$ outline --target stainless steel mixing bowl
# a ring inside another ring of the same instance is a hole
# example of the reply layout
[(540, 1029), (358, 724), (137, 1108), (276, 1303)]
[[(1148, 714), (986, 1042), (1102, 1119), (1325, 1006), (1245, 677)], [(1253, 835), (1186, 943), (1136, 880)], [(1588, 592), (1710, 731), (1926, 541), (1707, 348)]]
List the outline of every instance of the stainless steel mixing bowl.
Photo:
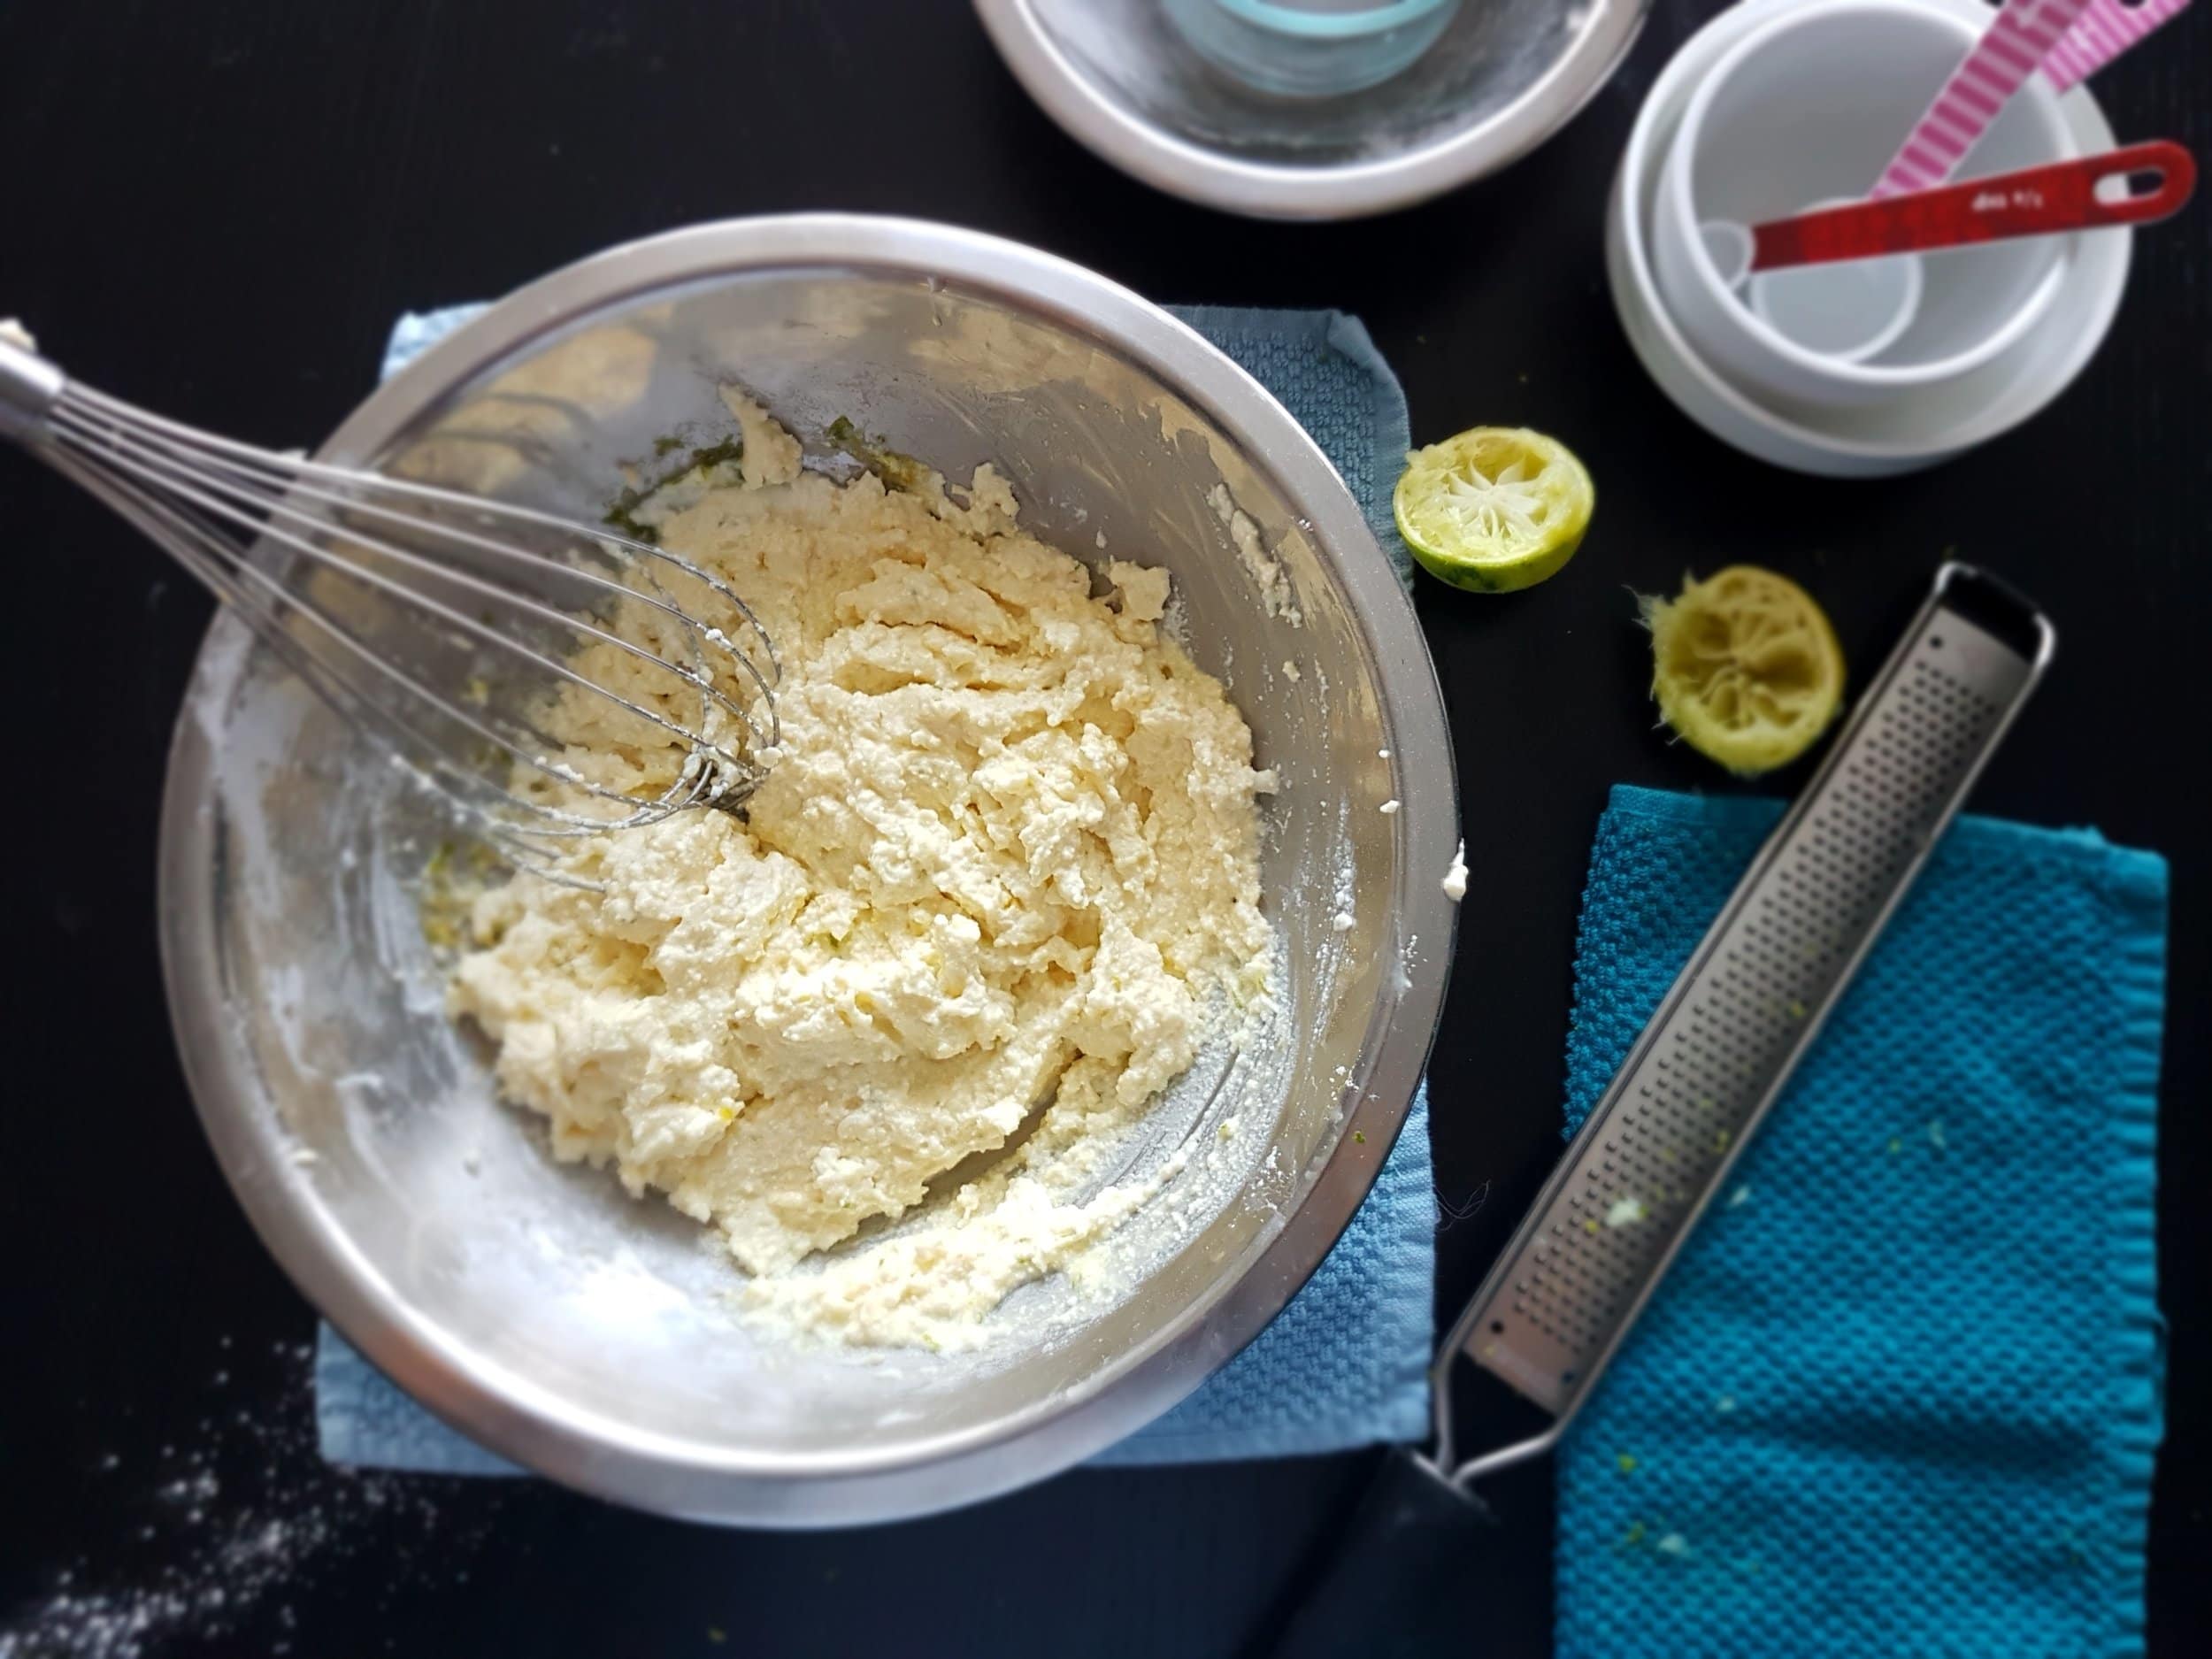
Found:
[[(1047, 1281), (1016, 1293), (972, 1356), (800, 1348), (764, 1338), (732, 1308), (739, 1274), (703, 1228), (596, 1171), (555, 1164), (535, 1119), (495, 1101), (480, 1046), (446, 1020), (416, 884), (444, 828), (436, 810), (223, 617), (210, 633), (178, 731), (163, 809), (162, 933), (174, 1022), (204, 1124), (234, 1187), (272, 1251), (327, 1317), (418, 1400), (487, 1446), (568, 1485), (669, 1514), (774, 1525), (835, 1525), (933, 1510), (1043, 1478), (1164, 1411), (1256, 1333), (1308, 1277), (1356, 1208), (1403, 1119), (1439, 1012), (1455, 916), (1440, 887), (1457, 835), (1453, 769), (1436, 679), (1410, 606), (1341, 481), (1305, 434), (1260, 386), (1174, 319), (1092, 273), (1012, 243), (910, 221), (812, 216), (717, 224), (611, 250), (526, 287), (438, 346), (370, 398), (319, 452), (583, 515), (595, 514), (633, 461), (672, 431), (721, 432), (720, 383), (743, 382), (821, 456), (823, 430), (841, 415), (957, 478), (988, 458), (1010, 478), (1036, 532), (1085, 560), (1128, 556), (1171, 568), (1196, 660), (1225, 680), (1284, 787), (1266, 812), (1265, 903), (1286, 941), (1281, 1012), (1246, 1050), (1211, 1053), (1164, 1100), (1135, 1167), (1194, 1134), (1203, 1154), (1109, 1242), (1101, 1294)], [(1300, 624), (1271, 611), (1215, 507), (1221, 488), (1256, 524), (1294, 588)]]
[(973, 0), (1000, 54), (1030, 95), (1062, 128), (1108, 162), (1159, 188), (1206, 205), (1255, 217), (1292, 219), (1344, 219), (1407, 206), (1494, 172), (1526, 153), (1567, 122), (1614, 73), (1639, 32), (1650, 0), (1464, 0), (1441, 35), (1411, 67), (1377, 86), (1326, 99), (1274, 96), (1248, 89), (1204, 63), (1169, 23), (1162, 0)]

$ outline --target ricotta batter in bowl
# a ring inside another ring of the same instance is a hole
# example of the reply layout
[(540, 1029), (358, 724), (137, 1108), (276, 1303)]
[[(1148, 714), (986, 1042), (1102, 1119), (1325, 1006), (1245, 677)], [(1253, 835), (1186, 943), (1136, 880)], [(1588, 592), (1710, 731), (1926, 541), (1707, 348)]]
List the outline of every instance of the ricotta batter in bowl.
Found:
[[(958, 1348), (981, 1341), (981, 1318), (1018, 1284), (1063, 1267), (1181, 1166), (1116, 1186), (1109, 1153), (1221, 1025), (1267, 1011), (1273, 935), (1260, 910), (1256, 796), (1275, 787), (1225, 691), (1162, 631), (1168, 572), (1111, 561), (1097, 594), (1088, 568), (1021, 532), (1011, 490), (986, 466), (965, 493), (801, 472), (799, 446), (742, 396), (727, 395), (745, 441), (741, 461), (674, 484), (636, 510), (636, 522), (747, 596), (780, 653), (780, 750), (743, 819), (705, 809), (581, 843), (564, 866), (589, 889), (523, 874), (477, 899), (449, 1003), (495, 1039), (501, 1093), (549, 1118), (557, 1156), (611, 1165), (634, 1195), (651, 1191), (726, 1234), (755, 1310), (862, 1343)], [(570, 722), (565, 764), (599, 784), (651, 794), (672, 778), (683, 751), (641, 752)], [(794, 1272), (805, 1259), (925, 1204), (918, 1223)], [(599, 646), (591, 674), (618, 685), (628, 658)], [(971, 1164), (1027, 1130), (1019, 1146), (987, 1170)]]

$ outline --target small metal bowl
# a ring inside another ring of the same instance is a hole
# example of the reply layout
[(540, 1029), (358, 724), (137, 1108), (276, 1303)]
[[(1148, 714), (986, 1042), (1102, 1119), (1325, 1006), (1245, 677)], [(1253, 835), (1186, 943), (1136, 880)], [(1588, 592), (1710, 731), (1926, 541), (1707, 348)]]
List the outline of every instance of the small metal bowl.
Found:
[[(1011, 481), (1033, 532), (1093, 564), (1120, 555), (1171, 569), (1193, 657), (1226, 682), (1283, 785), (1266, 809), (1262, 891), (1285, 946), (1275, 1018), (1240, 1051), (1220, 1043), (1161, 1100), (1131, 1157), (1170, 1182), (1104, 1243), (1096, 1295), (1052, 1278), (1018, 1290), (988, 1346), (970, 1355), (810, 1348), (762, 1333), (730, 1307), (742, 1277), (698, 1225), (549, 1155), (539, 1120), (498, 1103), (483, 1051), (444, 1015), (439, 941), (427, 938), (419, 880), (450, 822), (226, 614), (211, 629), (172, 752), (162, 830), (161, 932), (173, 1017), (204, 1123), (233, 1187), (277, 1260), (353, 1343), (429, 1409), (507, 1457), (577, 1487), (672, 1515), (787, 1527), (875, 1521), (965, 1503), (1072, 1464), (1164, 1410), (1272, 1319), (1339, 1236), (1402, 1125), (1437, 1021), (1455, 917), (1439, 884), (1459, 832), (1448, 735), (1439, 687), (1411, 605), (1344, 484), (1308, 435), (1262, 388), (1182, 323), (1090, 273), (1010, 242), (905, 220), (820, 216), (709, 225), (610, 251), (531, 284), (442, 342), (373, 396), (320, 449), (321, 459), (385, 468), (572, 516), (590, 515), (664, 434), (727, 426), (717, 388), (744, 383), (831, 465), (839, 416), (957, 477), (987, 458)], [(1263, 585), (1218, 515), (1225, 490), (1280, 561)], [(1267, 603), (1289, 582), (1300, 616)]]
[(1276, 97), (1248, 88), (1208, 65), (1173, 28), (1158, 0), (975, 0), (976, 10), (1003, 58), (1029, 93), (1064, 130), (1110, 163), (1158, 188), (1200, 204), (1262, 219), (1348, 219), (1408, 206), (1498, 170), (1534, 148), (1569, 120), (1615, 72), (1638, 33), (1650, 0), (1467, 0), (1438, 41), (1409, 69), (1376, 87), (1327, 99)]

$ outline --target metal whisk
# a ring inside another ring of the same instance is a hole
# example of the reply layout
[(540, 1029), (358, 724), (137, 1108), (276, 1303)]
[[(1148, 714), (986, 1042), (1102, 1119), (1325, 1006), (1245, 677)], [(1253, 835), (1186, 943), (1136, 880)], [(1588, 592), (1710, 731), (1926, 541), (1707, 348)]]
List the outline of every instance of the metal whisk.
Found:
[(0, 329), (0, 430), (134, 524), (243, 618), (281, 661), (344, 716), (435, 785), (513, 861), (553, 875), (562, 841), (645, 825), (695, 807), (736, 809), (757, 787), (777, 738), (775, 647), (753, 611), (725, 581), (683, 557), (634, 538), (485, 497), (265, 451), (152, 415), (69, 380), (22, 337)]

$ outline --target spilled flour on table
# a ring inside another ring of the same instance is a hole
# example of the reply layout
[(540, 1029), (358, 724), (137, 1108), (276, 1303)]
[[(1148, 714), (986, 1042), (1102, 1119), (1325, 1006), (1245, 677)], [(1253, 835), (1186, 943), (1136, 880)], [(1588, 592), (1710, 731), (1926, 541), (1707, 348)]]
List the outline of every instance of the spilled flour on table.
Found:
[[(275, 1406), (257, 1389), (253, 1409), (225, 1404), (199, 1418), (190, 1435), (161, 1448), (151, 1470), (137, 1471), (119, 1453), (102, 1455), (85, 1479), (105, 1511), (124, 1518), (97, 1562), (81, 1557), (60, 1571), (43, 1596), (0, 1616), (0, 1659), (150, 1659), (181, 1642), (230, 1644), (229, 1650), (280, 1655), (337, 1651), (326, 1646), (295, 1647), (295, 1600), (311, 1591), (319, 1578), (363, 1552), (397, 1564), (393, 1587), (465, 1581), (474, 1550), (490, 1535), (489, 1516), (503, 1499), (496, 1485), (472, 1483), (469, 1520), (445, 1514), (438, 1500), (453, 1484), (444, 1479), (349, 1471), (324, 1463), (316, 1445), (311, 1343), (278, 1343), (267, 1357), (282, 1373)], [(231, 1371), (227, 1366), (208, 1383), (213, 1400), (224, 1402)], [(137, 1576), (118, 1564), (148, 1557), (160, 1563)]]

